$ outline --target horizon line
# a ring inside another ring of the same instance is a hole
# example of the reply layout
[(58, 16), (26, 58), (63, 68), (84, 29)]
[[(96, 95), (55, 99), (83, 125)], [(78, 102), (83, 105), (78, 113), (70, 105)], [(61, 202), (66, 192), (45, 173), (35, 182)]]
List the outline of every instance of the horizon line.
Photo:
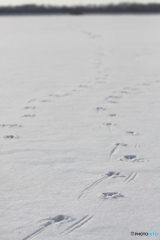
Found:
[(90, 4), (92, 3), (86, 4), (74, 4), (70, 5), (64, 4), (58, 5), (60, 4), (46, 4), (30, 3), (18, 4), (14, 5), (10, 4), (6, 5), (0, 5), (0, 9), (2, 7), (13, 7), (30, 6), (42, 6), (46, 7), (44, 6), (55, 7), (84, 7), (88, 6), (93, 7), (108, 6), (112, 5), (116, 6), (124, 4), (122, 5), (134, 5), (132, 4), (139, 5), (160, 5), (160, 2), (156, 2), (156, 1), (154, 2), (150, 1), (146, 3), (142, 2), (134, 2), (136, 1), (131, 2), (121, 1), (123, 2), (115, 3), (102, 3), (98, 4), (96, 3)]

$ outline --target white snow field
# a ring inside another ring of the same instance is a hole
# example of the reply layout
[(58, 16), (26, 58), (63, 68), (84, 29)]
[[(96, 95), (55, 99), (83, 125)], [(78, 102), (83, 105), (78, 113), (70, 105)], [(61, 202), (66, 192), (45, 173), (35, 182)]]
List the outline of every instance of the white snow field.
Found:
[(120, 240), (145, 239), (160, 239), (160, 66), (160, 15), (139, 15), (106, 16), (59, 16), (25, 17), (0, 17), (0, 26), (0, 145), (0, 240), (70, 240)]

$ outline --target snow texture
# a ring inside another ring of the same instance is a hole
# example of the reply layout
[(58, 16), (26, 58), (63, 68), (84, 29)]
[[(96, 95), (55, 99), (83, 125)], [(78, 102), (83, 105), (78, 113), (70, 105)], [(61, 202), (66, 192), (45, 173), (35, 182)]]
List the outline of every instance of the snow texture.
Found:
[[(4, 17), (0, 17), (0, 30), (1, 34), (0, 49), (0, 110), (1, 114), (0, 125), (0, 240), (67, 240), (71, 239), (80, 240), (125, 240), (134, 239), (130, 232), (156, 232), (160, 234), (160, 186), (159, 182), (160, 168), (160, 43), (160, 32), (158, 28), (160, 24), (160, 16), (133, 16), (106, 16)], [(158, 236), (143, 236), (143, 239), (158, 239)]]

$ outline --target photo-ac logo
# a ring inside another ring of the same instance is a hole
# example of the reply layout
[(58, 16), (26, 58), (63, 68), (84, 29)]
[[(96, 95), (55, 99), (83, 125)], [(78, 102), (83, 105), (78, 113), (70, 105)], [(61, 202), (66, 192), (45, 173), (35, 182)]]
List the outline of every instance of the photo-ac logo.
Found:
[(131, 236), (158, 236), (158, 233), (156, 232), (148, 232), (150, 233), (146, 232), (131, 232)]

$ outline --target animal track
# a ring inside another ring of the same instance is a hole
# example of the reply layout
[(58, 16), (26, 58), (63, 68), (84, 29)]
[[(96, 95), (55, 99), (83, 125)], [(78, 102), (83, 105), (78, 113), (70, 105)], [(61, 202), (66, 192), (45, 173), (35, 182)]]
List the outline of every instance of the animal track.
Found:
[(108, 192), (106, 193), (101, 193), (99, 197), (105, 200), (106, 199), (115, 199), (124, 197), (125, 196), (120, 193), (116, 192)]
[(112, 103), (115, 104), (119, 102), (115, 101), (110, 100), (109, 102), (108, 100), (108, 103)]
[(102, 107), (98, 107), (96, 108), (97, 112), (101, 111), (105, 111), (107, 109)]
[(111, 126), (115, 126), (116, 124), (109, 123), (105, 123), (105, 124), (108, 128), (112, 135), (114, 135), (112, 130)]
[(51, 102), (51, 100), (40, 100), (40, 102), (44, 103), (49, 102)]
[(129, 92), (127, 91), (121, 91), (121, 93), (125, 94), (129, 94)]
[(109, 158), (113, 157), (112, 156), (115, 152), (120, 146), (127, 146), (127, 144), (121, 143), (116, 143), (114, 148), (112, 149), (110, 153)]
[(127, 134), (132, 134), (130, 135), (136, 136), (140, 134), (138, 132), (130, 131), (126, 131)]
[(128, 175), (129, 176), (125, 178), (124, 182), (128, 183), (127, 184), (133, 180), (137, 175), (137, 173), (132, 172)]
[(34, 115), (28, 114), (26, 114), (21, 117), (35, 117), (37, 115), (33, 114)]
[(113, 125), (111, 124), (113, 123), (107, 123), (104, 125), (109, 126)]
[[(64, 93), (58, 94), (51, 94), (48, 96), (52, 97), (61, 98), (62, 96), (62, 98), (70, 95), (72, 91), (70, 92), (66, 93), (68, 92)], [(74, 89), (73, 91), (75, 91)]]
[(34, 102), (38, 100), (36, 99), (32, 99), (27, 102), (29, 103)]
[(93, 188), (97, 185), (103, 181), (108, 178), (111, 178), (122, 177), (119, 172), (108, 172), (108, 173), (104, 175), (100, 178), (94, 182), (82, 191), (83, 192), (79, 195), (78, 199), (80, 199), (84, 193), (89, 191), (89, 190)]
[(7, 135), (2, 138), (9, 139), (18, 139), (20, 137), (18, 136), (11, 135)]
[(111, 177), (110, 178), (125, 177), (124, 175), (119, 172), (110, 172), (104, 175), (109, 177), (107, 178)]
[(128, 160), (131, 160), (136, 158), (136, 155), (125, 155), (124, 158)]
[(63, 215), (58, 215), (52, 218), (48, 218), (40, 221), (42, 221), (49, 220), (44, 224), (37, 230), (32, 233), (26, 237), (21, 240), (27, 240), (38, 235), (46, 229), (46, 228), (54, 223), (57, 223), (66, 221), (70, 222), (68, 221), (73, 221), (74, 219), (69, 216)]
[(121, 159), (120, 157), (120, 161), (133, 162), (140, 162), (149, 161), (144, 159), (145, 158), (137, 158), (137, 156), (135, 155), (127, 155), (123, 156)]
[(28, 107), (24, 107), (24, 109), (36, 109), (36, 107), (32, 107), (26, 106)]
[(52, 224), (52, 221), (50, 221), (48, 222), (41, 227), (37, 230), (26, 237), (21, 240), (27, 240), (31, 238), (36, 236), (46, 229), (46, 228)]
[(47, 220), (52, 221), (56, 223), (58, 222), (62, 222), (63, 221), (64, 222), (65, 221), (69, 222), (75, 220), (75, 219), (69, 216), (65, 215), (58, 215), (52, 218), (50, 217), (39, 221), (43, 221)]
[(115, 114), (110, 114), (107, 116), (114, 117), (117, 115)]
[(53, 218), (54, 222), (60, 222), (69, 218), (68, 216), (60, 215), (57, 216)]
[(82, 191), (83, 192), (79, 195), (78, 199), (80, 199), (84, 193), (88, 191), (92, 188), (96, 186), (98, 184), (103, 181), (107, 178), (109, 177), (106, 175), (102, 177), (97, 180), (90, 185)]
[(14, 124), (1, 124), (0, 127), (4, 127), (13, 128), (19, 128), (24, 127), (22, 125)]
[(117, 126), (117, 124), (113, 123), (103, 123), (103, 125), (106, 125), (108, 127), (112, 134), (113, 134), (111, 127), (112, 126)]
[(119, 172), (115, 173), (116, 172), (110, 172), (106, 174), (105, 175), (109, 177), (114, 176), (120, 175), (119, 174)]
[(85, 224), (89, 221), (94, 217), (93, 215), (91, 216), (87, 215), (85, 216), (78, 221), (67, 228), (63, 231), (62, 230), (61, 234), (65, 234), (66, 235), (75, 230), (78, 228), (79, 228)]
[(114, 99), (119, 99), (123, 97), (121, 96), (109, 96), (108, 98), (107, 96), (105, 100)]

